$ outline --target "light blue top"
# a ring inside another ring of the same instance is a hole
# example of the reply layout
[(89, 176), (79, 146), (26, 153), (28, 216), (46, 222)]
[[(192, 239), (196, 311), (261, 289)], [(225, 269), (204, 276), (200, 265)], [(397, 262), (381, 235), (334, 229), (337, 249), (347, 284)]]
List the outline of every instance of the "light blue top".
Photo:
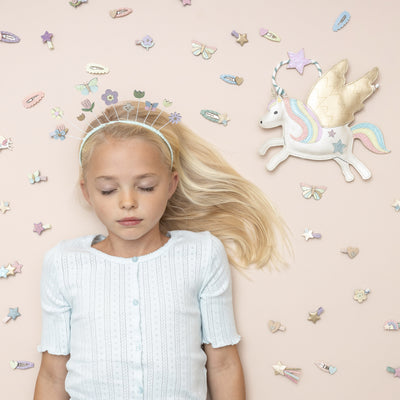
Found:
[(230, 269), (224, 248), (220, 240), (208, 232), (171, 231), (169, 241), (156, 251), (140, 257), (125, 258), (108, 255), (92, 247), (93, 242), (100, 241), (105, 237), (92, 235), (62, 242), (46, 253), (41, 277), (42, 338), (37, 351), (60, 355), (70, 354), (65, 387), (72, 400), (161, 400), (205, 400), (207, 396), (207, 384), (206, 355), (201, 346), (202, 343), (211, 343), (214, 348), (238, 343), (241, 339), (236, 330), (232, 304)]

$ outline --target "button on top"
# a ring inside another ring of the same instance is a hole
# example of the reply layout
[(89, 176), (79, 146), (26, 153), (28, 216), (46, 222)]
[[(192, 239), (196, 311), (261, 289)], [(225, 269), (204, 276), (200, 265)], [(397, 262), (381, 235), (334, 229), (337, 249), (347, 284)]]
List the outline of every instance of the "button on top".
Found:
[(139, 304), (139, 301), (136, 299), (135, 298), (132, 302), (134, 306), (135, 304), (135, 306)]
[(138, 260), (138, 257), (132, 257), (132, 261), (135, 262), (139, 261)]

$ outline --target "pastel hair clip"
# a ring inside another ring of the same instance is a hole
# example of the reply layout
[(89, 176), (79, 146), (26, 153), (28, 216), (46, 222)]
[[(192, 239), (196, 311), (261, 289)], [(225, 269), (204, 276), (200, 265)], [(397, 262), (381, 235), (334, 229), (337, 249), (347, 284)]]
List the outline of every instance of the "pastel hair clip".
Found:
[(236, 38), (236, 42), (240, 44), (242, 46), (246, 43), (248, 43), (247, 34), (247, 33), (240, 34), (234, 30), (230, 34)]
[(346, 254), (352, 259), (353, 258), (357, 256), (359, 252), (359, 248), (355, 247), (348, 247), (344, 249), (341, 249), (341, 253)]
[(225, 114), (219, 113), (219, 112), (207, 109), (204, 109), (200, 111), (201, 115), (208, 120), (215, 123), (222, 124), (226, 127), (228, 122), (230, 121), (230, 120), (225, 112)]
[(69, 2), (70, 5), (75, 8), (81, 5), (82, 4), (86, 3), (89, 1), (87, 0), (73, 0)]
[(0, 41), (7, 43), (16, 43), (20, 42), (20, 38), (16, 35), (10, 32), (4, 31), (0, 31)]
[(86, 65), (86, 70), (88, 73), (95, 74), (105, 74), (109, 73), (109, 68), (100, 64), (92, 63), (90, 63)]
[(324, 310), (322, 307), (320, 307), (314, 312), (309, 312), (309, 315), (308, 320), (314, 323), (314, 324), (322, 317), (320, 317)]
[(243, 78), (237, 76), (226, 74), (221, 74), (220, 77), (224, 82), (235, 85), (240, 85), (244, 82)]
[(323, 371), (328, 373), (331, 375), (335, 374), (337, 372), (337, 368), (333, 366), (331, 366), (322, 361), (314, 363), (317, 367)]
[(275, 42), (280, 42), (281, 40), (279, 36), (275, 33), (269, 30), (264, 28), (260, 28), (259, 32), (261, 36)]
[(273, 365), (273, 367), (275, 375), (281, 375), (286, 377), (293, 382), (297, 384), (299, 382), (302, 372), (303, 371), (299, 368), (294, 368), (288, 367), (284, 365), (279, 361), (276, 365)]
[(336, 32), (341, 29), (348, 23), (350, 19), (350, 15), (349, 12), (345, 11), (343, 11), (337, 18), (332, 28), (334, 32)]
[(21, 273), (21, 268), (22, 270), (23, 265), (18, 263), (18, 261), (16, 261), (12, 264), (8, 264), (7, 267), (3, 266), (0, 267), (0, 278), (7, 278), (12, 275), (15, 276), (16, 273)]
[(282, 331), (282, 332), (286, 331), (286, 327), (284, 326), (278, 321), (269, 320), (268, 323), (268, 327), (272, 333), (277, 333), (275, 332)]
[(85, 112), (92, 112), (95, 105), (95, 102), (92, 103), (89, 99), (84, 99), (81, 103), (81, 104), (83, 107), (81, 110)]
[(53, 35), (53, 34), (47, 31), (45, 31), (45, 32), (41, 37), (43, 41), (43, 43), (47, 43), (49, 49), (52, 50), (54, 49), (54, 46), (52, 41)]
[(7, 149), (12, 150), (13, 146), (13, 143), (11, 138), (7, 138), (2, 136), (0, 136), (0, 150)]
[(398, 199), (396, 199), (392, 204), (392, 206), (396, 212), (399, 212), (400, 210), (400, 200)]
[(203, 59), (208, 60), (210, 59), (213, 54), (217, 51), (217, 48), (206, 45), (194, 40), (192, 40), (192, 54), (196, 56), (197, 56), (201, 55)]
[(25, 98), (22, 103), (25, 108), (30, 108), (36, 105), (37, 104), (44, 98), (45, 94), (44, 92), (40, 91), (38, 91), (26, 97)]
[(14, 308), (9, 308), (9, 312), (7, 316), (4, 318), (3, 318), (2, 322), (5, 323), (9, 322), (12, 318), (14, 321), (17, 317), (21, 316), (21, 315), (18, 310), (18, 307)]
[(51, 225), (49, 224), (45, 224), (45, 225), (41, 222), (37, 223), (34, 223), (34, 227), (33, 232), (38, 234), (39, 236), (41, 235), (43, 231), (50, 229), (51, 229)]
[(394, 377), (396, 377), (400, 378), (400, 367), (396, 368), (393, 368), (389, 366), (389, 367), (386, 368), (387, 372), (394, 374)]
[(367, 295), (370, 294), (370, 289), (356, 289), (354, 292), (353, 299), (359, 303), (361, 303), (367, 300)]
[(119, 18), (124, 17), (132, 13), (134, 11), (130, 8), (118, 8), (120, 9), (115, 9), (110, 11), (109, 13), (112, 18)]
[(311, 230), (306, 228), (303, 234), (302, 235), (305, 239), (307, 242), (310, 239), (319, 239), (323, 236), (319, 233), (314, 232)]
[(10, 206), (10, 205), (8, 201), (2, 201), (4, 200), (0, 201), (0, 213), (3, 214), (11, 209)]
[(11, 360), (10, 363), (10, 367), (13, 369), (19, 369), (23, 370), (27, 369), (32, 368), (34, 367), (34, 363), (29, 361), (21, 361)]
[(182, 5), (184, 6), (189, 5), (191, 5), (191, 0), (180, 0), (182, 1)]
[(40, 173), (38, 169), (31, 174), (28, 175), (29, 181), (32, 184), (38, 183), (42, 181), (47, 181), (48, 177), (46, 176), (40, 176)]
[(390, 321), (385, 322), (384, 327), (385, 330), (392, 331), (396, 331), (400, 329), (400, 322), (397, 322), (393, 320), (388, 320)]
[(149, 49), (153, 47), (155, 43), (151, 36), (147, 35), (140, 40), (136, 40), (136, 45), (140, 45), (148, 51)]

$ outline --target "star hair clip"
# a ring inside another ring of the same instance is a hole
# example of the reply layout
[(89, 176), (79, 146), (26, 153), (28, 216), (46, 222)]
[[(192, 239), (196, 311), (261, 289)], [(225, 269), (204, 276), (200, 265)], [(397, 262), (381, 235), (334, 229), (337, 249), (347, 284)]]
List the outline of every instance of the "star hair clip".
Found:
[(299, 368), (291, 368), (284, 365), (279, 361), (276, 365), (273, 365), (273, 367), (275, 375), (281, 375), (286, 377), (293, 382), (297, 384), (299, 382), (302, 372), (303, 371)]
[(1, 214), (5, 214), (6, 212), (11, 210), (10, 205), (11, 204), (7, 201), (2, 200), (0, 203), (0, 212)]
[(50, 229), (51, 229), (51, 225), (49, 224), (44, 225), (42, 222), (38, 222), (40, 223), (34, 223), (34, 227), (33, 232), (37, 233), (39, 236), (41, 235), (43, 231)]
[(0, 269), (0, 278), (7, 278), (12, 275), (15, 276), (16, 273), (21, 273), (21, 268), (22, 270), (23, 265), (19, 264), (18, 261), (16, 261), (12, 264), (8, 264), (7, 267), (1, 266)]
[(18, 310), (18, 307), (14, 308), (9, 308), (9, 312), (7, 316), (3, 318), (2, 322), (5, 323), (9, 322), (12, 318), (14, 321), (17, 317), (21, 316), (21, 315)]

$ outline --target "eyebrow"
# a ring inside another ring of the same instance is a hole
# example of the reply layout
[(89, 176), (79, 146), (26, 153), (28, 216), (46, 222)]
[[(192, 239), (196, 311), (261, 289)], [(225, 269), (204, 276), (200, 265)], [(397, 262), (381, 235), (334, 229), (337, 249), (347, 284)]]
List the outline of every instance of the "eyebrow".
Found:
[[(154, 173), (146, 173), (144, 174), (138, 175), (134, 177), (137, 180), (143, 179), (149, 177), (155, 177), (158, 175)], [(117, 178), (113, 176), (100, 176), (95, 178), (96, 181), (100, 180), (104, 180), (109, 181), (117, 180)]]

